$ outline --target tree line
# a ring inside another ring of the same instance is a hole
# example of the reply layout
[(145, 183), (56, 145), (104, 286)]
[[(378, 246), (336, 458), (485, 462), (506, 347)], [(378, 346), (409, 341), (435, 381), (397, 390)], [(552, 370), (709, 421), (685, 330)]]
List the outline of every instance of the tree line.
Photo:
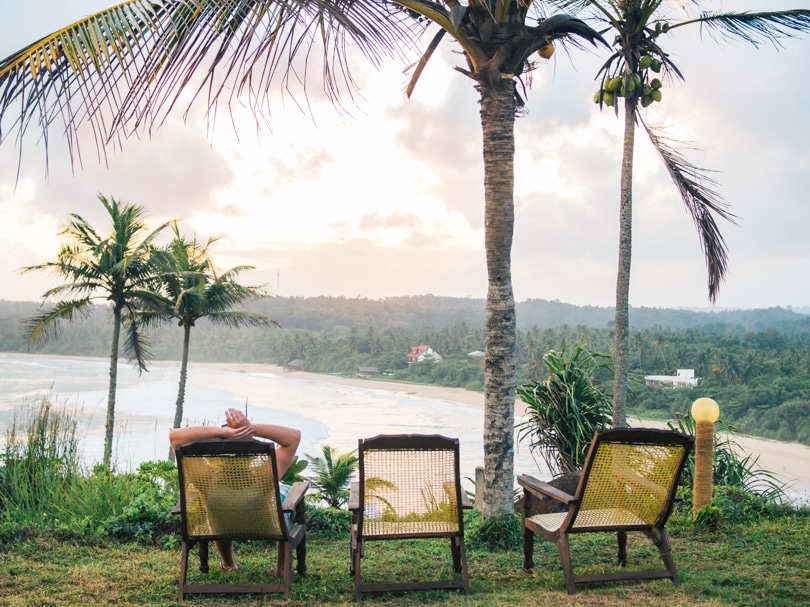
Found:
[[(482, 359), (469, 354), (483, 349), (483, 300), (416, 296), (376, 300), (333, 297), (264, 297), (246, 304), (246, 310), (272, 318), (279, 326), (233, 331), (202, 318), (196, 323), (188, 360), (195, 362), (267, 363), (283, 365), (295, 359), (304, 360), (304, 371), (355, 375), (359, 367), (376, 367), (389, 378), (400, 381), (483, 390)], [(810, 318), (781, 308), (717, 313), (693, 313), (694, 325), (682, 329), (683, 310), (645, 310), (648, 317), (673, 324), (631, 329), (629, 344), (629, 415), (664, 418), (687, 412), (698, 396), (710, 396), (720, 403), (723, 419), (740, 430), (759, 436), (810, 444)], [(517, 329), (517, 385), (542, 381), (548, 372), (542, 358), (551, 350), (559, 351), (567, 344), (585, 343), (589, 349), (610, 354), (614, 336), (613, 327), (561, 324)], [(63, 326), (61, 339), (35, 346), (29, 351), (57, 355), (108, 356), (110, 311), (98, 305), (87, 319)], [(28, 352), (23, 328), (25, 320), (38, 311), (36, 302), (0, 302), (0, 351)], [(183, 327), (167, 324), (146, 332), (150, 351), (155, 360), (181, 360)], [(644, 375), (674, 375), (678, 368), (692, 368), (700, 379), (698, 388), (654, 388), (644, 385)], [(555, 323), (551, 310), (564, 310), (580, 316), (587, 307), (536, 301), (517, 304)], [(407, 363), (406, 355), (411, 346), (428, 343), (444, 357), (441, 363)], [(598, 314), (591, 319), (593, 325), (602, 323)], [(733, 324), (718, 320), (737, 320)]]

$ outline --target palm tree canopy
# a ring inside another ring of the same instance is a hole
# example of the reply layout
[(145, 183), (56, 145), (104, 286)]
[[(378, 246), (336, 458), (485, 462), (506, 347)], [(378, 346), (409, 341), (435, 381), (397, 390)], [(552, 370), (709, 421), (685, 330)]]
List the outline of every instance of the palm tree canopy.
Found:
[[(685, 80), (683, 75), (660, 43), (663, 36), (678, 28), (696, 25), (716, 40), (741, 40), (758, 46), (766, 42), (780, 48), (782, 39), (810, 31), (810, 10), (802, 9), (782, 11), (727, 13), (699, 12), (695, 17), (678, 20), (671, 20), (672, 11), (664, 12), (673, 2), (666, 0), (551, 0), (552, 4), (563, 10), (590, 10), (592, 17), (615, 31), (614, 51), (602, 66), (597, 76), (601, 86), (594, 99), (598, 104), (613, 106), (618, 113), (618, 96), (633, 100), (629, 108), (635, 115), (636, 122), (642, 125), (670, 175), (698, 232), (707, 267), (709, 300), (715, 302), (728, 268), (728, 250), (717, 222), (717, 217), (736, 224), (736, 218), (717, 190), (717, 182), (709, 176), (709, 172), (693, 165), (660, 130), (646, 123), (639, 112), (639, 105), (645, 107), (662, 98), (660, 81), (656, 75), (659, 71), (671, 80)], [(699, 7), (701, 3), (695, 0), (685, 6)]]
[(492, 86), (504, 79), (518, 77), (534, 68), (535, 64), (528, 60), (532, 54), (558, 40), (579, 47), (580, 40), (608, 45), (598, 33), (582, 21), (572, 16), (563, 14), (546, 17), (536, 3), (498, 0), (473, 0), (464, 5), (455, 0), (440, 2), (428, 0), (389, 0), (408, 9), (424, 20), (436, 24), (441, 28), (431, 41), (414, 69), (406, 94), (410, 96), (425, 66), (447, 33), (462, 46), (468, 69), (455, 68), (475, 80)]
[(265, 296), (266, 292), (262, 285), (252, 286), (241, 285), (238, 281), (241, 272), (253, 269), (253, 266), (238, 266), (219, 273), (207, 249), (218, 239), (212, 237), (204, 244), (199, 243), (195, 237), (190, 240), (181, 235), (176, 223), (172, 226), (175, 237), (166, 247), (162, 261), (164, 269), (160, 276), (160, 286), (163, 292), (155, 308), (143, 311), (142, 320), (148, 324), (157, 324), (169, 318), (177, 318), (179, 326), (193, 327), (197, 320), (205, 317), (214, 323), (236, 328), (244, 326), (279, 326), (276, 322), (261, 314), (233, 309), (239, 304)]
[[(154, 241), (168, 223), (148, 233), (142, 218), (145, 210), (141, 206), (122, 204), (114, 198), (99, 195), (99, 199), (107, 210), (111, 223), (109, 236), (102, 237), (91, 224), (77, 214), (71, 214), (69, 224), (60, 234), (68, 237), (54, 261), (24, 268), (23, 271), (48, 271), (67, 282), (50, 289), (42, 296), (45, 300), (59, 298), (58, 302), (49, 309), (28, 321), (26, 328), (30, 343), (48, 340), (58, 335), (62, 320), (70, 321), (78, 314), (90, 314), (94, 301), (103, 298), (132, 318), (136, 311), (155, 303), (157, 296), (153, 290), (155, 277), (159, 272)], [(127, 323), (127, 348), (143, 370), (148, 356), (136, 321)]]
[(130, 0), (92, 15), (43, 38), (0, 61), (0, 127), (4, 118), (11, 122), (0, 133), (0, 141), (15, 131), (19, 142), (33, 121), (41, 128), (47, 149), (49, 127), (56, 121), (63, 121), (72, 154), (78, 152), (77, 131), (88, 122), (101, 149), (138, 131), (160, 123), (180, 99), (182, 93), (189, 85), (195, 89), (191, 100), (203, 96), (208, 112), (215, 114), (218, 101), (244, 95), (256, 113), (268, 104), (271, 85), (276, 82), (288, 91), (295, 81), (305, 81), (312, 53), (321, 46), (325, 93), (334, 101), (354, 85), (344, 59), (347, 46), (354, 46), (374, 62), (401, 51), (403, 41), (411, 39), (413, 22), (392, 4), (377, 1), (325, 0), (282, 2), (273, 0)]

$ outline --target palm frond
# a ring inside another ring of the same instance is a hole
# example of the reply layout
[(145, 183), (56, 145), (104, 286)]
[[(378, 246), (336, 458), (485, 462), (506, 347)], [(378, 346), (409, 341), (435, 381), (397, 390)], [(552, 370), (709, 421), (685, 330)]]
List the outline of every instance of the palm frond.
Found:
[(92, 314), (93, 308), (90, 296), (81, 299), (59, 302), (45, 312), (30, 319), (25, 324), (25, 332), (28, 337), (28, 344), (47, 342), (61, 334), (61, 321), (71, 321), (78, 317), (87, 318)]
[(415, 66), (414, 71), (406, 87), (405, 94), (407, 98), (410, 98), (423, 71), (436, 49), (447, 32), (445, 29), (440, 29), (434, 36), (423, 54)]
[(677, 24), (677, 27), (691, 23), (698, 22), (709, 34), (714, 40), (723, 39), (729, 40), (741, 39), (756, 46), (766, 41), (777, 47), (782, 47), (781, 40), (785, 38), (793, 38), (798, 33), (805, 33), (810, 32), (810, 9), (796, 9), (783, 11), (728, 13), (702, 13), (699, 19)]
[(138, 369), (140, 375), (143, 371), (147, 371), (147, 364), (151, 357), (151, 353), (149, 349), (149, 342), (147, 338), (141, 330), (140, 317), (140, 310), (134, 307), (128, 306), (127, 312), (123, 317), (123, 325), (126, 335), (124, 346), (131, 362), (134, 362)]
[(244, 93), (252, 110), (262, 112), (272, 84), (287, 86), (292, 78), (306, 79), (296, 71), (318, 46), (322, 47), (324, 89), (333, 102), (354, 85), (345, 62), (346, 47), (350, 44), (378, 63), (383, 56), (400, 53), (404, 42), (414, 37), (409, 20), (383, 2), (357, 2), (353, 0), (132, 0), (101, 11), (43, 38), (0, 61), (0, 127), (6, 119), (6, 131), (0, 130), (0, 142), (14, 132), (19, 145), (32, 122), (42, 131), (47, 152), (49, 127), (60, 121), (72, 155), (79, 152), (79, 128), (88, 125), (101, 155), (110, 144), (118, 144), (129, 135), (162, 122), (187, 88), (196, 88), (188, 107), (204, 91), (207, 110), (214, 114), (219, 99), (229, 102)]
[(691, 164), (685, 156), (671, 145), (671, 141), (649, 126), (639, 117), (655, 149), (661, 158), (681, 196), (683, 202), (694, 223), (699, 234), (708, 272), (708, 295), (711, 302), (715, 302), (721, 283), (724, 279), (727, 271), (728, 255), (726, 244), (715, 219), (715, 215), (736, 226), (736, 217), (729, 211), (729, 206), (715, 189), (717, 182), (707, 176), (706, 171)]

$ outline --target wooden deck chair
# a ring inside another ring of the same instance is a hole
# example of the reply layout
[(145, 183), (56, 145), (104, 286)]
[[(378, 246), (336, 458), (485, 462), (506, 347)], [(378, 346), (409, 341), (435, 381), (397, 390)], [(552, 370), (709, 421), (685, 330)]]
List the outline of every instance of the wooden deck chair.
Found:
[[(523, 521), (524, 535), (524, 569), (533, 569), (533, 538), (536, 533), (557, 544), (569, 594), (575, 594), (576, 583), (636, 579), (669, 578), (677, 584), (679, 580), (670, 551), (670, 544), (665, 528), (675, 500), (679, 477), (694, 441), (693, 437), (666, 430), (616, 428), (596, 432), (585, 462), (575, 495), (570, 495), (529, 476), (518, 476), (518, 482), (525, 492)], [(643, 531), (657, 547), (665, 566), (663, 570), (627, 571), (589, 575), (574, 575), (569, 546), (569, 533), (606, 532), (616, 531), (618, 535), (618, 559), (620, 568), (627, 565), (626, 543), (627, 531)], [(532, 515), (532, 500), (546, 497), (568, 504), (567, 512)]]
[[(351, 550), (351, 568), (355, 581), (355, 599), (359, 600), (364, 592), (376, 592), (421, 589), (444, 589), (459, 588), (470, 594), (463, 526), (463, 508), (470, 508), (472, 504), (460, 484), (458, 440), (436, 435), (381, 435), (367, 439), (360, 439), (358, 445), (359, 481), (351, 485), (349, 509), (352, 513)], [(374, 540), (394, 540), (407, 538), (449, 538), (454, 570), (462, 578), (437, 581), (362, 584), (361, 579), (361, 560), (364, 555), (364, 542)]]
[[(292, 572), (292, 549), (296, 550), (298, 574), (304, 574), (306, 567), (306, 529), (303, 497), (310, 485), (306, 482), (296, 482), (282, 503), (280, 495), (274, 444), (250, 439), (244, 440), (211, 439), (195, 441), (176, 449), (180, 491), (180, 509), (182, 532), (182, 555), (179, 586), (179, 602), (183, 601), (185, 593), (259, 593), (282, 592), (289, 595)], [(200, 543), (200, 572), (208, 573), (208, 542), (214, 540), (263, 540), (277, 542), (278, 551), (275, 575), (284, 579), (282, 583), (250, 584), (186, 584), (190, 550), (196, 542)]]

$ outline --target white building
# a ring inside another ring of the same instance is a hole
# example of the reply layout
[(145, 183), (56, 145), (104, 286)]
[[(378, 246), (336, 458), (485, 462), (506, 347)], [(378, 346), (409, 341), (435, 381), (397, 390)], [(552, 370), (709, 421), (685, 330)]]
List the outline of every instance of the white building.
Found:
[(418, 345), (420, 346), (411, 347), (407, 357), (408, 364), (430, 360), (437, 362), (442, 360), (442, 356), (431, 347), (428, 345)]
[(647, 386), (654, 387), (665, 385), (669, 385), (675, 387), (684, 387), (697, 386), (699, 378), (695, 377), (695, 373), (694, 369), (677, 369), (675, 376), (651, 375), (644, 377)]

